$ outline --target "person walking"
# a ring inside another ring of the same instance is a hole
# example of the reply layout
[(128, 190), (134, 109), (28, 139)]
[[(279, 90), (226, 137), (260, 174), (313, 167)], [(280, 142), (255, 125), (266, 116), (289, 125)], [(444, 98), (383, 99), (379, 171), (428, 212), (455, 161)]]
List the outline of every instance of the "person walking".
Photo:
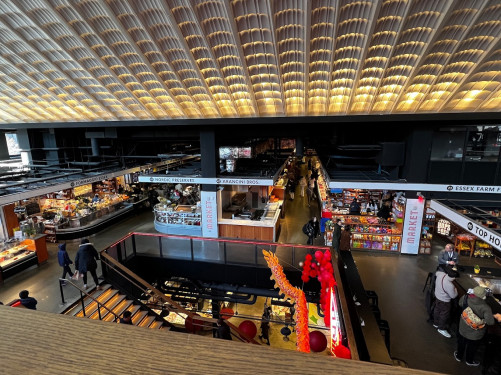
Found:
[(316, 217), (311, 217), (313, 218), (307, 222), (303, 227), (303, 231), (308, 237), (307, 245), (313, 245), (313, 241), (320, 233), (320, 228), (319, 223)]
[(29, 297), (29, 291), (27, 290), (22, 290), (19, 294), (20, 302), (25, 308), (29, 309), (36, 310), (37, 301), (34, 297)]
[(351, 251), (351, 229), (350, 225), (346, 225), (344, 229), (341, 233), (339, 246), (339, 250), (344, 251)]
[(440, 269), (436, 272), (435, 293), (436, 300), (435, 304), (433, 324), (438, 330), (438, 332), (447, 338), (451, 338), (451, 334), (447, 330), (452, 305), (451, 300), (457, 297), (458, 293), (453, 283), (455, 279), (459, 276), (459, 273), (453, 270), (451, 266), (447, 266), (444, 270)]
[(261, 333), (262, 334), (258, 336), (261, 340), (265, 340), (267, 341), (267, 345), (270, 345), (269, 335), (270, 325), (269, 327), (269, 322), (265, 315), (263, 314), (261, 323), (260, 327)]
[(295, 179), (292, 177), (290, 177), (287, 185), (290, 197), (290, 198), (293, 202), (295, 196), (296, 184)]
[(228, 340), (232, 340), (231, 335), (231, 331), (229, 327), (226, 323), (223, 318), (220, 317), (217, 322), (217, 338), (222, 339)]
[(461, 362), (464, 355), (467, 366), (479, 366), (480, 362), (475, 360), (475, 355), (480, 343), (487, 331), (487, 325), (494, 325), (496, 320), (501, 323), (501, 314), (497, 314), (493, 315), (491, 307), (486, 302), (486, 289), (480, 286), (476, 286), (472, 291), (473, 293), (466, 294), (459, 300), (459, 305), (465, 307), (460, 319), (459, 326), (459, 331), (457, 349), (454, 353), (454, 357), (456, 361)]
[(304, 198), (305, 188), (306, 190), (307, 184), (306, 180), (304, 176), (302, 176), (299, 183), (300, 187), (300, 194), (301, 198)]
[(316, 198), (315, 189), (315, 180), (312, 176), (309, 181), (308, 188), (308, 193), (307, 191), (308, 197), (308, 205), (310, 208), (311, 202), (312, 200)]
[(82, 239), (81, 244), (75, 258), (75, 267), (83, 277), (84, 284), (84, 288), (87, 289), (87, 272), (90, 272), (96, 285), (97, 289), (102, 289), (99, 285), (96, 271), (97, 267), (97, 262), (95, 261), (100, 259), (96, 249), (94, 247), (89, 241), (88, 239)]
[[(59, 250), (57, 255), (59, 264), (63, 269), (62, 279), (65, 279), (67, 273), (72, 277), (73, 277), (73, 273), (70, 267), (71, 264), (73, 264), (66, 250), (66, 245), (67, 244), (63, 243), (58, 245)], [(66, 285), (66, 281), (64, 281), (62, 285)]]
[(120, 318), (119, 322), (122, 324), (127, 324), (132, 325), (132, 315), (131, 311), (127, 310), (122, 314), (122, 318)]
[(454, 246), (451, 242), (445, 246), (444, 250), (441, 251), (438, 256), (438, 261), (439, 267), (442, 266), (449, 265), (454, 266), (458, 264), (458, 252), (455, 251)]
[(342, 230), (340, 223), (341, 223), (341, 219), (337, 218), (336, 220), (335, 218), (335, 223), (333, 227), (333, 235), (332, 246), (333, 246), (335, 250), (338, 250), (340, 246), (340, 242), (341, 238)]

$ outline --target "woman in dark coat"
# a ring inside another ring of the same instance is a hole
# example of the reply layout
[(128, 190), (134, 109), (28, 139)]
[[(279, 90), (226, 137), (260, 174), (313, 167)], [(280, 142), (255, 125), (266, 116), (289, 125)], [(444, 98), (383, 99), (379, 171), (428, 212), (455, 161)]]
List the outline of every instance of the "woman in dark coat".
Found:
[(351, 229), (349, 225), (346, 225), (344, 229), (341, 234), (340, 242), (339, 246), (339, 250), (346, 251), (350, 251), (351, 249)]
[(82, 239), (81, 244), (75, 258), (75, 267), (83, 277), (84, 284), (84, 288), (87, 288), (87, 271), (90, 272), (96, 285), (98, 289), (100, 289), (96, 272), (97, 264), (96, 260), (99, 260), (99, 256), (96, 249), (94, 247), (89, 241), (88, 239)]

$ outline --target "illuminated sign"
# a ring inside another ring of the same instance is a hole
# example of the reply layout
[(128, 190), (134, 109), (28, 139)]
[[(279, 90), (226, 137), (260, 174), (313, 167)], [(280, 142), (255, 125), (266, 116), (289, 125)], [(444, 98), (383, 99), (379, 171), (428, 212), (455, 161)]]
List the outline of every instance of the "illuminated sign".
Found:
[(439, 219), (437, 223), (437, 233), (445, 236), (449, 236), (451, 231), (451, 222), (445, 219)]

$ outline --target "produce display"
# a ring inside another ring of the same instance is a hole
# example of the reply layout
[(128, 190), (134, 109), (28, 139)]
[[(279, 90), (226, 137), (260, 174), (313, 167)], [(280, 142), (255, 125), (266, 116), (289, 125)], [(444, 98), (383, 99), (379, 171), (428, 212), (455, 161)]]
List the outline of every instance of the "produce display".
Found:
[(61, 199), (44, 199), (42, 207), (42, 213), (44, 217), (47, 217), (50, 212), (55, 215), (59, 214), (65, 217), (76, 217), (86, 216), (94, 212), (122, 202), (129, 198), (127, 195), (113, 194), (104, 196), (97, 202), (92, 202), (91, 198), (83, 197), (79, 197), (75, 199), (69, 199), (65, 200)]

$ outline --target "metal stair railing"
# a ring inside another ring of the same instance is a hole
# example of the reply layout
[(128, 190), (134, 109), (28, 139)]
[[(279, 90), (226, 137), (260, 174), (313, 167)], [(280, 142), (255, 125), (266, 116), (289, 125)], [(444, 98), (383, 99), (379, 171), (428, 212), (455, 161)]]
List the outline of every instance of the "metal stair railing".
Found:
[(59, 278), (59, 283), (61, 295), (63, 305), (65, 302), (64, 298), (63, 283), (68, 283), (75, 288), (80, 291), (80, 303), (81, 301), (83, 315), (86, 316), (85, 305), (84, 300), (84, 295), (85, 295), (96, 303), (98, 308), (97, 308), (99, 320), (102, 320), (101, 311), (101, 306), (115, 317), (114, 322), (120, 319), (118, 315), (116, 314), (107, 307), (85, 291), (75, 284), (70, 280)]
[[(108, 254), (106, 250), (103, 250), (100, 254), (101, 260), (108, 266), (108, 270), (114, 271), (132, 283), (141, 290), (144, 294), (161, 301), (166, 304), (169, 311), (177, 314), (185, 320), (189, 318), (194, 326), (209, 326), (212, 328), (217, 321), (217, 319), (204, 317), (196, 314), (191, 311), (186, 309), (130, 270)], [(241, 331), (238, 327), (226, 321), (231, 330), (235, 331), (238, 335), (231, 333), (236, 337), (241, 336), (246, 341), (253, 344), (260, 345), (261, 344)], [(185, 317), (179, 314), (187, 315)]]

